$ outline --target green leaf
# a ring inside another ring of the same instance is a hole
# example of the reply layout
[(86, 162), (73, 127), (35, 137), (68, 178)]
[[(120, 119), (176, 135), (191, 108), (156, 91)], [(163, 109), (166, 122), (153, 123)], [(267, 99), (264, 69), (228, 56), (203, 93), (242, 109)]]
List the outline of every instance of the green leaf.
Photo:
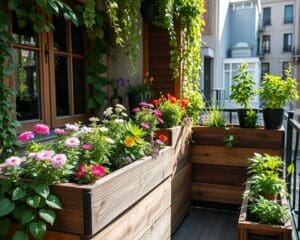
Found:
[(47, 199), (47, 196), (48, 198), (50, 192), (49, 187), (48, 185), (44, 184), (39, 184), (38, 186), (34, 188), (35, 192), (44, 198)]
[(22, 214), (21, 221), (21, 225), (23, 225), (27, 223), (28, 223), (33, 220), (35, 216), (33, 211), (30, 209), (26, 209)]
[(55, 220), (56, 216), (54, 211), (50, 209), (40, 209), (39, 211), (39, 215), (42, 220), (43, 218), (43, 220), (51, 225), (53, 225)]
[(9, 0), (8, 3), (8, 8), (11, 10), (16, 10), (19, 5), (19, 1), (17, 0)]
[(18, 220), (20, 221), (22, 217), (24, 210), (25, 212), (28, 207), (23, 205), (24, 206), (16, 206), (13, 212), (13, 216)]
[(7, 198), (4, 198), (0, 200), (0, 217), (5, 216), (12, 212), (14, 210), (15, 206), (16, 205)]
[(31, 196), (26, 199), (26, 203), (30, 206), (34, 208), (38, 208), (41, 201), (41, 197), (36, 195), (35, 196)]
[(50, 194), (46, 201), (46, 204), (50, 207), (54, 209), (62, 209), (62, 205), (59, 199), (59, 198), (54, 195)]
[(18, 200), (22, 198), (26, 195), (26, 191), (19, 187), (17, 188), (13, 191), (12, 198), (13, 202), (14, 201)]
[(28, 240), (29, 238), (27, 234), (26, 234), (22, 231), (18, 231), (14, 234), (13, 239), (14, 240)]
[(29, 224), (29, 230), (30, 232), (33, 236), (34, 237), (39, 240), (42, 239), (47, 229), (46, 224), (42, 221), (36, 221), (38, 222), (33, 222)]
[(0, 236), (6, 236), (7, 234), (11, 223), (9, 219), (0, 219)]

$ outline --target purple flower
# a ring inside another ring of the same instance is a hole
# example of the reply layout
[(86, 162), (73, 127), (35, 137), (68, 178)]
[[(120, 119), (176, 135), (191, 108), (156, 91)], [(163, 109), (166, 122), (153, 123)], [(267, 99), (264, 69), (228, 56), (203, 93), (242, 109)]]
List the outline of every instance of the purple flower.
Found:
[(55, 153), (54, 151), (47, 150), (43, 150), (39, 152), (38, 152), (35, 157), (36, 160), (44, 161), (45, 160), (50, 160)]
[(158, 117), (157, 119), (160, 124), (163, 124), (164, 123), (163, 119), (162, 119)]
[(15, 156), (12, 156), (10, 157), (5, 160), (5, 164), (10, 167), (16, 167), (20, 165), (21, 163), (21, 159), (19, 157)]
[(156, 143), (160, 145), (164, 144), (164, 142), (158, 139), (157, 138)]
[(142, 128), (149, 129), (150, 128), (150, 124), (142, 122), (141, 124), (140, 124)]
[(148, 107), (148, 103), (147, 103), (144, 101), (139, 104), (139, 105), (144, 107)]
[(125, 161), (129, 163), (133, 162), (132, 161), (132, 158), (128, 156), (128, 157), (125, 158)]
[(66, 139), (64, 143), (64, 146), (72, 148), (75, 148), (79, 146), (80, 142), (80, 140), (76, 137), (71, 137), (67, 139)]
[(90, 150), (92, 147), (92, 145), (88, 144), (83, 144), (82, 147), (84, 150)]
[(138, 107), (134, 107), (136, 108), (133, 108), (132, 112), (136, 113), (140, 111), (140, 108)]
[(66, 162), (67, 158), (65, 154), (57, 154), (53, 156), (51, 160), (51, 164), (53, 168), (57, 169), (63, 166), (64, 166), (65, 162)]
[(154, 156), (158, 156), (160, 151), (159, 148), (155, 148), (154, 151)]
[(118, 81), (117, 82), (118, 87), (122, 87), (126, 86), (129, 82), (129, 81), (121, 77), (120, 77)]
[(58, 135), (65, 135), (66, 133), (67, 132), (63, 129), (57, 128), (55, 128), (54, 132)]
[(162, 113), (158, 110), (156, 108), (153, 112), (155, 116), (160, 117), (162, 116)]

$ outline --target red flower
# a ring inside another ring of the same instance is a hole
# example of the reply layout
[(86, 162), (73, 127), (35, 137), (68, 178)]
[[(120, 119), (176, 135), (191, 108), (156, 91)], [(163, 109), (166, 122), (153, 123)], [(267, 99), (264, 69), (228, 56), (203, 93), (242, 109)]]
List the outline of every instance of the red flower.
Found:
[(186, 108), (188, 104), (188, 100), (185, 98), (181, 100), (180, 105), (182, 108)]
[(159, 104), (159, 100), (155, 99), (153, 99), (152, 102), (153, 105), (156, 106)]
[(177, 102), (177, 101), (176, 97), (172, 96), (174, 95), (168, 94), (168, 100), (173, 104)]
[(97, 166), (93, 166), (91, 169), (91, 172), (94, 177), (101, 177), (105, 175), (106, 173), (105, 169), (104, 167), (100, 165), (95, 165)]
[(86, 169), (87, 165), (85, 164), (84, 164), (80, 166), (76, 173), (76, 177), (78, 178), (82, 178), (85, 174), (86, 173)]
[(166, 142), (168, 139), (169, 138), (164, 135), (159, 135), (159, 140), (163, 141), (161, 142)]

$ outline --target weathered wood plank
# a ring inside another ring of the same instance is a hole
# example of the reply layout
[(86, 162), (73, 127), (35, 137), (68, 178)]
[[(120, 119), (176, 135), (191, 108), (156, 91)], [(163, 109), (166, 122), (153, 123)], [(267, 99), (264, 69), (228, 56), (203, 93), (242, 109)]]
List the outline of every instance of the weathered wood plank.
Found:
[[(161, 184), (132, 208), (130, 209), (109, 225), (92, 238), (94, 240), (119, 240), (128, 239), (132, 240), (139, 239), (156, 223), (170, 206), (171, 202), (171, 179), (169, 178)], [(169, 220), (168, 220), (170, 225), (170, 218)]]
[(240, 205), (242, 201), (242, 194), (244, 190), (244, 187), (233, 186), (221, 185), (217, 184), (197, 183), (192, 183), (192, 195), (191, 193), (192, 200), (210, 201), (217, 202)]
[(225, 166), (221, 165), (217, 166), (208, 164), (192, 164), (192, 182), (195, 183), (205, 183), (225, 185), (235, 186), (239, 186), (243, 187), (247, 179), (247, 170), (245, 167)]
[(261, 153), (267, 153), (273, 155), (277, 155), (282, 156), (282, 149), (253, 148), (243, 148), (239, 147), (227, 148), (223, 146), (213, 146), (195, 145), (191, 145), (191, 159), (192, 163), (199, 163), (215, 165), (222, 165), (233, 166), (248, 167), (249, 165), (247, 158), (252, 157), (254, 152)]
[(278, 130), (268, 130), (261, 128), (250, 129), (244, 128), (233, 127), (227, 128), (212, 128), (199, 126), (193, 128), (193, 132), (192, 136), (193, 144), (211, 145), (224, 146), (224, 140), (223, 142), (224, 137), (230, 134), (234, 135), (238, 140), (236, 146), (241, 147), (260, 148), (283, 149), (284, 139), (284, 129)]

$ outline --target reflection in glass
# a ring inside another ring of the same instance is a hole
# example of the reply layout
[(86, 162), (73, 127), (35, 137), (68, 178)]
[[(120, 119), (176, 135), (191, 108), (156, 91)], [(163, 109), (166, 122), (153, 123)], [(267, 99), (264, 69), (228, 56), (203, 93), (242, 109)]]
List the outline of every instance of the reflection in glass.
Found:
[(38, 52), (34, 51), (16, 49), (14, 50), (13, 59), (14, 63), (17, 65), (16, 72), (16, 89), (17, 93), (16, 98), (16, 102), (17, 120), (22, 121), (27, 120), (40, 119), (40, 90), (39, 81), (38, 58)]
[(60, 51), (67, 51), (67, 39), (68, 41), (67, 27), (66, 22), (62, 16), (58, 17), (54, 17), (53, 20), (53, 24), (55, 28), (55, 29), (53, 32), (54, 45), (54, 49)]
[(12, 16), (12, 27), (13, 37), (15, 41), (15, 43), (20, 44), (34, 46), (38, 46), (38, 39), (37, 35), (33, 29), (33, 25), (32, 24), (27, 22), (27, 23), (23, 28), (19, 27), (17, 18), (15, 13), (13, 11)]
[(67, 57), (55, 56), (55, 79), (56, 99), (56, 115), (59, 116), (65, 116), (70, 114), (69, 107), (69, 86), (68, 65), (68, 61)]
[(73, 82), (74, 100), (74, 108), (75, 114), (81, 114), (85, 112), (85, 96), (84, 77), (84, 61), (80, 59), (73, 59), (73, 76), (74, 84)]
[(72, 53), (79, 54), (83, 54), (84, 52), (84, 32), (82, 27), (76, 27), (73, 23), (72, 26)]

